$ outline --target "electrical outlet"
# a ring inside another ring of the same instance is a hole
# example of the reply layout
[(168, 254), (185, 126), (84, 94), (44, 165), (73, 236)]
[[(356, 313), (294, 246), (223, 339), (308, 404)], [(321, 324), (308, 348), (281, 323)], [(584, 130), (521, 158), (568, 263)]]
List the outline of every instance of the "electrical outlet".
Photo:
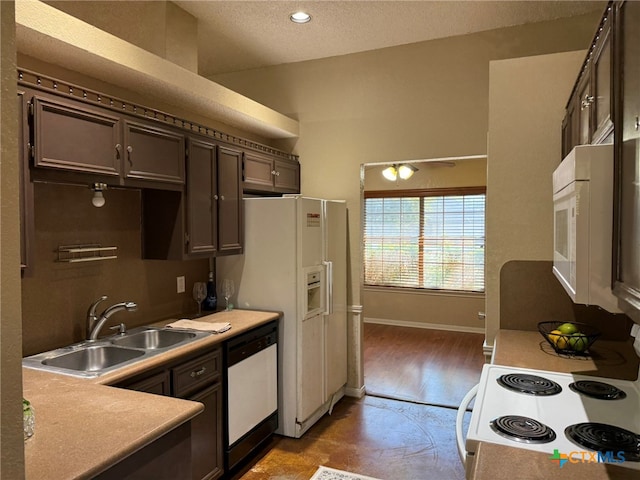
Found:
[(177, 293), (184, 293), (185, 291), (185, 277), (183, 276), (178, 276), (176, 280), (177, 280)]

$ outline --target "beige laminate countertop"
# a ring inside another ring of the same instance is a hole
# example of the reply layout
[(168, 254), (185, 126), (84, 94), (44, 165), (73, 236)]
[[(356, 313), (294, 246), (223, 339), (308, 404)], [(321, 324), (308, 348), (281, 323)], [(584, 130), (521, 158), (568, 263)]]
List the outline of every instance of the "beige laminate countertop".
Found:
[[(197, 402), (127, 390), (108, 386), (180, 357), (206, 349), (257, 326), (279, 318), (280, 313), (240, 310), (220, 312), (198, 319), (213, 322), (229, 322), (232, 328), (224, 333), (212, 335), (100, 377), (92, 379), (82, 379), (64, 375), (23, 368), (23, 394), (33, 405), (36, 418), (35, 435), (25, 442), (25, 468), (27, 480), (55, 479), (60, 480), (90, 478), (114, 465), (200, 413), (204, 407)], [(172, 320), (157, 323), (166, 324)]]
[[(591, 349), (592, 359), (584, 359), (564, 358), (555, 353), (538, 332), (509, 330), (500, 330), (496, 338), (494, 364), (568, 373), (577, 372), (583, 374), (630, 380), (635, 380), (638, 376), (639, 360), (630, 342), (619, 342), (598, 340)], [(481, 442), (475, 456), (475, 461), (470, 476), (471, 480), (536, 480), (559, 479), (602, 480), (606, 479), (625, 480), (636, 480), (640, 477), (638, 471), (609, 464), (591, 463), (576, 463), (566, 464), (562, 469), (548, 459), (549, 455), (522, 449)]]
[(626, 380), (636, 380), (638, 376), (640, 361), (633, 348), (631, 341), (617, 341), (597, 340), (590, 349), (590, 357), (575, 357), (558, 355), (539, 332), (516, 330), (500, 330), (496, 338), (495, 353), (493, 360), (495, 364), (560, 372), (565, 373), (577, 373), (608, 378), (616, 378)]

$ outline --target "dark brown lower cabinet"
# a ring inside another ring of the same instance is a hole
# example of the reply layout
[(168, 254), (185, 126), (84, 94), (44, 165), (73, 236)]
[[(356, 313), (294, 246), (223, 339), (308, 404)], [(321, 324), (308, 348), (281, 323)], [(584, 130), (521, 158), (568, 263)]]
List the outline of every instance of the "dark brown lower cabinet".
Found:
[(94, 478), (98, 480), (176, 480), (185, 478), (185, 473), (190, 471), (189, 453), (191, 446), (191, 425), (187, 422), (164, 435), (160, 438)]
[(212, 434), (213, 426), (219, 431), (222, 425), (221, 384), (219, 383), (206, 388), (188, 399), (204, 404), (205, 410), (199, 416), (192, 420), (191, 440), (192, 444), (192, 480), (209, 480), (219, 478), (223, 472), (222, 444), (220, 442), (221, 436)]
[(198, 402), (204, 404), (204, 411), (190, 421), (191, 439), (190, 443), (191, 453), (191, 471), (193, 480), (214, 480), (220, 478), (224, 472), (223, 462), (222, 425), (222, 398), (221, 351), (219, 348), (184, 361), (172, 363), (163, 368), (121, 383), (118, 387), (139, 391), (176, 397)]

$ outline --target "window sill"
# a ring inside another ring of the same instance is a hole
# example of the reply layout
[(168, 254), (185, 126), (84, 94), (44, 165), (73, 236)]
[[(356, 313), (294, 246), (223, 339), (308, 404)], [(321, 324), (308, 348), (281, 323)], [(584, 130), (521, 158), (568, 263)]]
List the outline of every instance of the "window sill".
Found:
[(363, 286), (363, 292), (373, 292), (395, 294), (420, 295), (433, 296), (459, 297), (460, 298), (485, 298), (485, 292), (470, 292), (446, 290), (434, 290), (411, 288), (376, 286)]

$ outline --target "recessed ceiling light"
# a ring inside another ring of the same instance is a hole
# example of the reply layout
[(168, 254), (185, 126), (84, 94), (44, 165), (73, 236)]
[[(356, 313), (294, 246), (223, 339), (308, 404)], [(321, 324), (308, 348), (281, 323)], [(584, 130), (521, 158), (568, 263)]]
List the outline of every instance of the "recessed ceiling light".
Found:
[(295, 23), (302, 24), (307, 23), (311, 20), (311, 16), (304, 12), (300, 11), (294, 13), (290, 15), (290, 20)]

